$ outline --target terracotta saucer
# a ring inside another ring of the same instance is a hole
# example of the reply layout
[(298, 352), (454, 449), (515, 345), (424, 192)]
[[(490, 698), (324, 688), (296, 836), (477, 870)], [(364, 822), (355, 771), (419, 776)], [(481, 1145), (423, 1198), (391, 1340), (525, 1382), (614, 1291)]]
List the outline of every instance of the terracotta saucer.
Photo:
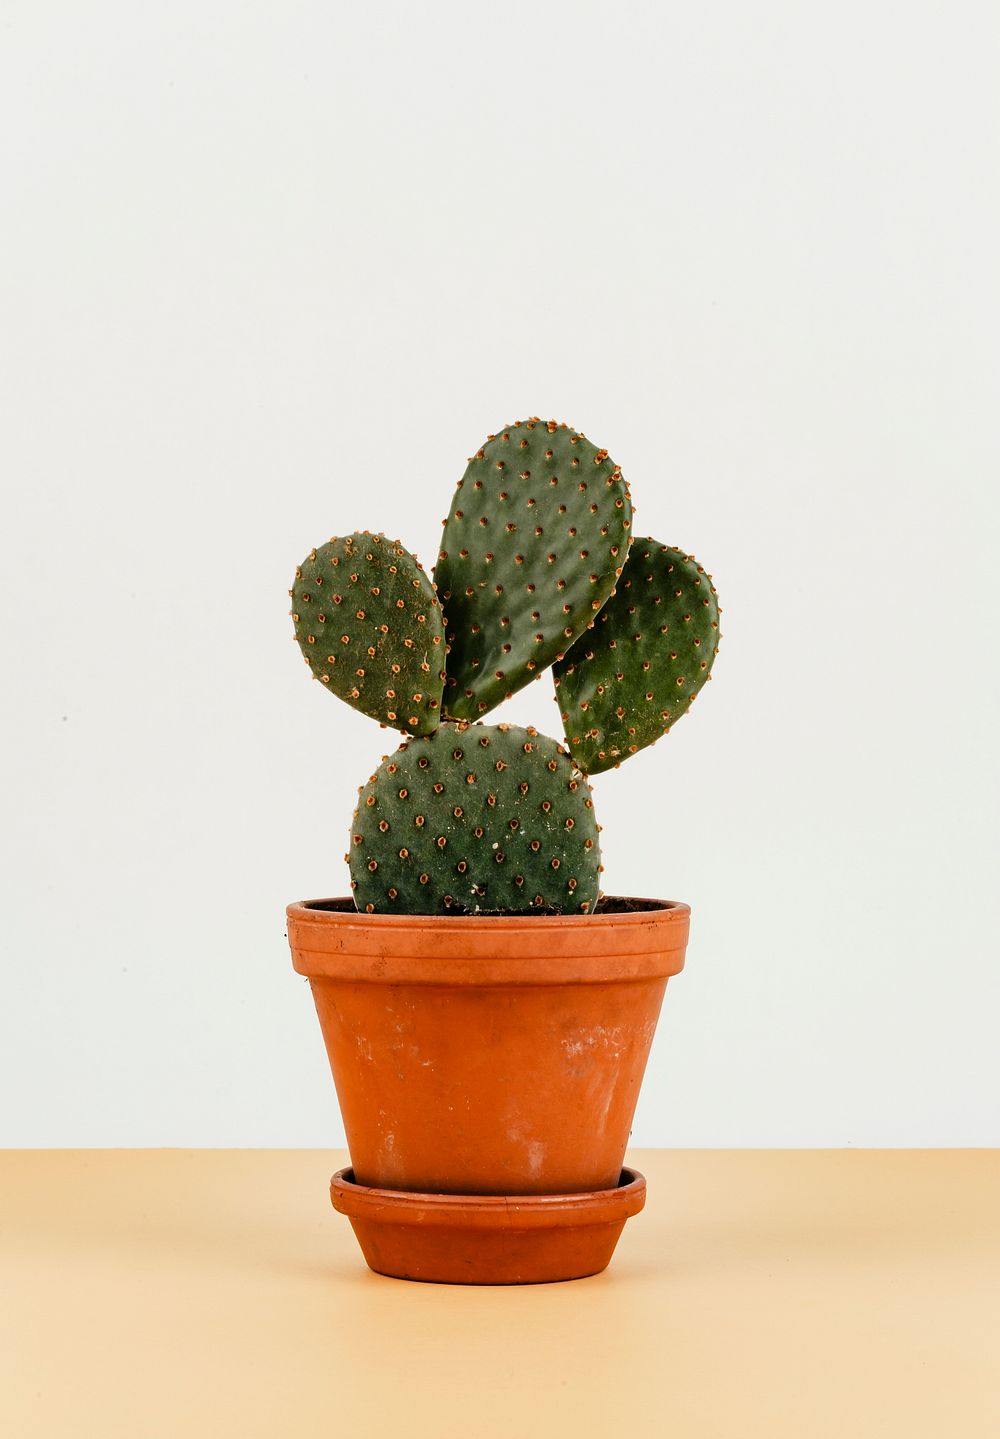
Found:
[(646, 1178), (634, 1169), (623, 1169), (617, 1187), (589, 1193), (517, 1196), (493, 1196), (418, 1193), (362, 1186), (355, 1182), (352, 1169), (339, 1170), (331, 1179), (331, 1199), (335, 1209), (349, 1218), (367, 1263), (373, 1271), (391, 1277), (441, 1283), (488, 1285), (527, 1284), (575, 1279), (598, 1273), (608, 1266), (625, 1221), (644, 1207)]

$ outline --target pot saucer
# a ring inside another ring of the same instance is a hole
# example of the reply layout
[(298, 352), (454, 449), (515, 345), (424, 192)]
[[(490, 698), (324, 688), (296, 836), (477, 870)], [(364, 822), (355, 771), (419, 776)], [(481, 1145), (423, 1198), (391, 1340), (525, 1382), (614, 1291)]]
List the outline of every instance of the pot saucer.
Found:
[(480, 1285), (526, 1284), (570, 1280), (595, 1274), (607, 1268), (626, 1220), (644, 1208), (647, 1181), (637, 1170), (623, 1169), (617, 1187), (588, 1193), (515, 1196), (416, 1193), (358, 1185), (350, 1168), (337, 1171), (331, 1179), (331, 1199), (335, 1209), (349, 1218), (367, 1263), (373, 1271), (390, 1277), (441, 1283)]

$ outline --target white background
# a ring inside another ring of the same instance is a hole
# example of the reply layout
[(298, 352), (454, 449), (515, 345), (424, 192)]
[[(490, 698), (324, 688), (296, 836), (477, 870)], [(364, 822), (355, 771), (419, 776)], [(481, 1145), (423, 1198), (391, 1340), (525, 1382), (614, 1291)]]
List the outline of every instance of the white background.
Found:
[[(431, 564), (452, 488), (485, 433), (530, 412), (565, 419), (608, 448), (632, 482), (640, 532), (693, 549), (715, 575), (726, 615), (715, 681), (668, 739), (595, 783), (611, 891), (686, 898), (695, 910), (687, 971), (671, 985), (634, 1132), (637, 1143), (680, 1145), (982, 1145), (998, 1143), (997, 641), (1000, 22), (993, 3), (725, 4), (68, 4), (6, 0), (0, 31), (3, 571), (3, 971), (0, 1004), (0, 1142), (17, 1145), (332, 1145), (342, 1134), (308, 986), (291, 973), (282, 912), (286, 900), (344, 891), (343, 853), (354, 796), (390, 738), (310, 682), (292, 639), (286, 593), (296, 561), (333, 531), (385, 527)], [(559, 731), (547, 676), (507, 707), (506, 717)]]

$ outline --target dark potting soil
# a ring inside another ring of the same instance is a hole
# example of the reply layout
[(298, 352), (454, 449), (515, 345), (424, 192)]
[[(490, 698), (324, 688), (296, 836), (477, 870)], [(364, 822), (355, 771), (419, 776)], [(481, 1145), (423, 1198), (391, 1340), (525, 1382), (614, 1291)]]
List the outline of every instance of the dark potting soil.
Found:
[[(601, 896), (594, 913), (600, 915), (641, 913), (670, 907), (667, 902), (621, 896)], [(561, 916), (562, 912), (550, 906), (516, 910), (507, 910), (486, 912), (468, 910), (454, 905), (448, 917), (467, 917), (488, 918)], [(342, 913), (358, 913), (352, 899), (330, 899), (311, 902), (307, 907), (317, 910)]]

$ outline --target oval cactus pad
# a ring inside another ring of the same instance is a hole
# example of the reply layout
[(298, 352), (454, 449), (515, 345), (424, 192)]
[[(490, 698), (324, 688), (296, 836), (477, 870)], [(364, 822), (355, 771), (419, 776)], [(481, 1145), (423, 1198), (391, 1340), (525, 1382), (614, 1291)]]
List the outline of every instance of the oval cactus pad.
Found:
[(694, 557), (653, 540), (636, 537), (615, 594), (597, 617), (593, 629), (584, 634), (555, 666), (554, 675), (567, 741), (574, 759), (583, 771), (592, 775), (612, 767), (662, 736), (688, 708), (710, 675), (719, 642), (719, 609), (712, 579)]
[(430, 732), (440, 723), (445, 647), (442, 611), (430, 581), (415, 557), (398, 542), (365, 532), (333, 539), (312, 552), (297, 570), (291, 597), (295, 637), (314, 676), (329, 690), (363, 713), (389, 726), (419, 734)]
[(406, 741), (363, 786), (353, 821), (349, 861), (356, 905), (360, 911), (408, 914), (517, 912), (531, 909), (583, 913), (591, 912), (599, 895), (600, 848), (590, 788), (560, 744), (530, 728), (462, 724), (445, 724), (432, 735)]
[(610, 595), (627, 557), (631, 529), (631, 501), (620, 470), (603, 450), (566, 425), (534, 419), (510, 425), (488, 439), (472, 458), (456, 490), (434, 576), (445, 614), (449, 649), (444, 704), (450, 718), (477, 719), (551, 665), (589, 625)]

